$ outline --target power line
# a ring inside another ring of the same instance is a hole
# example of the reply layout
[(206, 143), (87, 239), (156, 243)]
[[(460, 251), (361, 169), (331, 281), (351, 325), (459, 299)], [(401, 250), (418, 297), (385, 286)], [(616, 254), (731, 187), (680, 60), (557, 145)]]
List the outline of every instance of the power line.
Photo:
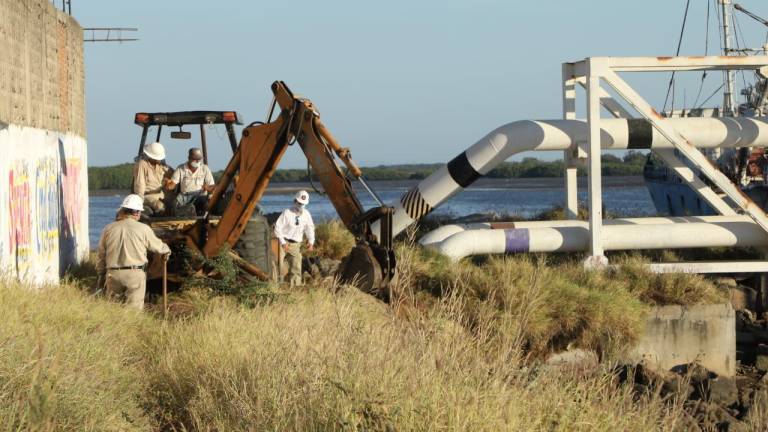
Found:
[[(689, 8), (690, 4), (690, 0), (687, 0), (680, 34), (679, 38), (676, 52), (675, 56), (679, 56), (680, 51), (685, 29), (686, 25)], [(674, 70), (671, 75), (666, 96), (665, 98), (663, 110), (666, 110), (666, 105), (673, 87), (675, 75)], [(672, 98), (672, 103), (670, 112), (674, 110), (674, 92)]]

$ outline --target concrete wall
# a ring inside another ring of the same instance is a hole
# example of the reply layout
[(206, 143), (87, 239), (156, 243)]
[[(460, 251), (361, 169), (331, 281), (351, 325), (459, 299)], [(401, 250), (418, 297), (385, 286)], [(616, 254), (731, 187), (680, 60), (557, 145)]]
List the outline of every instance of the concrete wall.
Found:
[(55, 282), (66, 267), (86, 257), (88, 253), (87, 147), (85, 137), (83, 38), (82, 29), (74, 19), (59, 11), (47, 0), (0, 0), (0, 267), (5, 274), (36, 282)]
[(70, 132), (85, 138), (84, 68), (83, 59), (83, 31), (77, 22), (68, 15), (56, 10), (49, 0), (0, 0), (0, 121), (17, 125), (61, 132)]
[(644, 334), (631, 356), (631, 361), (641, 361), (653, 368), (669, 370), (676, 366), (696, 362), (721, 376), (733, 377), (736, 371), (736, 345), (735, 312), (729, 303), (712, 305), (654, 307), (647, 320)]

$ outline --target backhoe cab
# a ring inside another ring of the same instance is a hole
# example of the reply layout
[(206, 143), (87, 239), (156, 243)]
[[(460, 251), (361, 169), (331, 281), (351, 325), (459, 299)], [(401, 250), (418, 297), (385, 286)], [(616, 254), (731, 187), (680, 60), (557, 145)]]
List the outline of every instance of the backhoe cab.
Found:
[[(275, 81), (271, 87), (274, 97), (271, 110), (266, 122), (253, 122), (243, 130), (239, 144), (235, 144), (233, 124), (238, 121), (235, 112), (136, 113), (136, 123), (144, 126), (141, 145), (146, 144), (148, 125), (157, 125), (159, 138), (161, 126), (183, 126), (189, 124), (199, 124), (203, 134), (203, 125), (209, 123), (223, 123), (226, 127), (234, 153), (226, 168), (219, 179), (208, 203), (208, 210), (203, 217), (177, 227), (175, 233), (169, 233), (167, 225), (162, 237), (171, 243), (183, 243), (190, 249), (210, 258), (235, 245), (247, 227), (287, 147), (297, 142), (307, 158), (312, 169), (345, 226), (355, 237), (356, 245), (340, 266), (338, 276), (344, 282), (354, 284), (364, 291), (388, 301), (390, 296), (389, 286), (395, 275), (395, 256), (393, 251), (391, 226), (393, 209), (384, 205), (366, 182), (361, 171), (352, 159), (349, 149), (340, 146), (321, 121), (318, 112), (310, 100), (296, 97), (282, 81)], [(230, 251), (244, 276), (270, 280), (270, 272)], [(380, 206), (365, 210), (352, 187), (352, 180), (359, 181)], [(370, 226), (376, 221), (380, 221), (381, 233), (373, 233)], [(203, 137), (202, 147), (207, 161), (207, 148)], [(346, 171), (341, 168), (337, 158), (345, 165)]]
[(200, 146), (203, 151), (204, 163), (208, 164), (208, 148), (207, 144), (205, 126), (221, 125), (225, 127), (230, 145), (233, 152), (237, 149), (237, 142), (234, 125), (240, 125), (239, 117), (236, 111), (185, 111), (179, 112), (148, 113), (144, 112), (136, 113), (134, 117), (134, 123), (143, 128), (137, 156), (141, 156), (151, 128), (156, 127), (154, 141), (161, 141), (164, 128), (179, 128), (175, 131), (171, 131), (170, 135), (171, 139), (191, 139), (192, 135), (189, 130), (184, 130), (184, 126), (199, 127), (200, 135)]

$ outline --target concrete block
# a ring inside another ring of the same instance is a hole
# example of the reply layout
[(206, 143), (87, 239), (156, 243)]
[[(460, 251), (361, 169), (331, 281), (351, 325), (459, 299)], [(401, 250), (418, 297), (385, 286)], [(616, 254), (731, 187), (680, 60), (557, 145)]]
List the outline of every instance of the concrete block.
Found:
[(629, 360), (633, 362), (642, 362), (651, 369), (669, 370), (676, 366), (695, 362), (720, 376), (733, 377), (736, 372), (736, 347), (735, 312), (730, 304), (718, 304), (714, 305), (680, 306), (655, 307), (648, 316), (644, 332), (638, 344), (629, 355)]

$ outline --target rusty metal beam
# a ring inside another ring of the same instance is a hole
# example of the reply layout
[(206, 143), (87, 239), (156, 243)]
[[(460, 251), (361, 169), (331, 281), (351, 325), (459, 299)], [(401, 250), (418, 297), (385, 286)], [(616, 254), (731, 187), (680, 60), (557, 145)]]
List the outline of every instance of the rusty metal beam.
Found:
[(686, 71), (758, 69), (768, 66), (768, 56), (699, 56), (665, 57), (593, 57), (579, 61), (568, 63), (572, 66), (575, 78), (588, 75), (588, 60), (601, 58), (607, 60), (609, 69), (615, 72), (642, 72), (665, 71)]

